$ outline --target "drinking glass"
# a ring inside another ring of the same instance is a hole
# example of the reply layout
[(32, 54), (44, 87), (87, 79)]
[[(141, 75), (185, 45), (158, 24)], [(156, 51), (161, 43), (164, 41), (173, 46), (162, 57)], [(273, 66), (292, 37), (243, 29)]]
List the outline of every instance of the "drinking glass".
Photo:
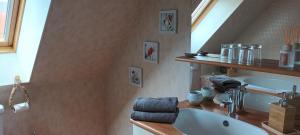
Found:
[(253, 51), (254, 63), (259, 64), (261, 64), (262, 56), (262, 51), (261, 53), (262, 47), (262, 45), (256, 44), (252, 44), (251, 46), (253, 47)]
[(255, 51), (254, 46), (250, 46), (250, 48), (248, 50), (247, 56), (247, 60), (246, 64), (248, 65), (252, 65), (254, 62), (254, 49)]
[(231, 44), (229, 45), (228, 54), (228, 63), (232, 63), (237, 62), (238, 58), (238, 44)]
[(227, 61), (228, 58), (229, 46), (228, 44), (221, 44), (221, 51), (220, 56), (220, 60), (223, 62)]
[(248, 55), (249, 51), (249, 45), (245, 44), (239, 44), (239, 53), (238, 64), (246, 64), (247, 62)]

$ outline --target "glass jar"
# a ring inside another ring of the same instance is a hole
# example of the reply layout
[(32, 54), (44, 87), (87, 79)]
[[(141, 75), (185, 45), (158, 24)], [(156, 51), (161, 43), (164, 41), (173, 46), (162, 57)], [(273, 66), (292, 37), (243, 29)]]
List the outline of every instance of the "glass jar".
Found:
[(300, 65), (300, 43), (295, 43), (294, 47), (295, 49), (295, 63), (296, 65)]
[(294, 48), (290, 45), (285, 45), (281, 48), (280, 53), (279, 67), (290, 68), (294, 68), (295, 58), (295, 52)]

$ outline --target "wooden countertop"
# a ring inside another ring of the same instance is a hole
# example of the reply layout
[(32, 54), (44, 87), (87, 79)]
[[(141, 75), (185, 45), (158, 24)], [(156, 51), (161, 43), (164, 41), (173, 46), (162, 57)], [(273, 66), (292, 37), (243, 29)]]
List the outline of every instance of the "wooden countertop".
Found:
[[(156, 123), (151, 122), (137, 121), (130, 119), (130, 122), (154, 134), (159, 135), (182, 135), (183, 133), (174, 127), (170, 124)], [(268, 119), (268, 113), (262, 112), (257, 111), (249, 109), (245, 109), (247, 110), (247, 112), (239, 114), (237, 114), (236, 119), (246, 122), (261, 128), (261, 122), (263, 121), (267, 121)], [(220, 107), (220, 106), (215, 104), (212, 102), (206, 102), (202, 103), (199, 107), (191, 106), (187, 101), (183, 101), (179, 103), (178, 107), (181, 108), (197, 108), (213, 112), (225, 115), (225, 108)], [(270, 133), (268, 133), (271, 135), (274, 135)]]

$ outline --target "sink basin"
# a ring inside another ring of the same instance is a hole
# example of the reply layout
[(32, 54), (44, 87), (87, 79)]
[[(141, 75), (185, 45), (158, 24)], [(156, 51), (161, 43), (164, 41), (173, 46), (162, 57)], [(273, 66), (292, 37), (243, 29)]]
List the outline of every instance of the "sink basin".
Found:
[(178, 117), (176, 121), (173, 125), (182, 132), (187, 135), (268, 135), (268, 133), (263, 130), (262, 129), (252, 125), (232, 118), (219, 114), (202, 110), (198, 109), (195, 109), (190, 108), (186, 109), (181, 109), (179, 113)]
[(255, 77), (251, 77), (253, 78), (248, 78), (243, 81), (248, 84), (249, 84), (248, 88), (253, 88), (261, 90), (275, 93), (288, 92), (292, 91), (292, 89), (294, 84), (292, 82), (284, 80), (278, 79), (267, 78)]
[[(270, 93), (276, 94), (284, 92), (291, 92), (292, 90), (293, 85), (298, 84), (290, 80), (279, 79), (264, 77), (260, 76), (256, 76), (254, 77), (247, 78), (243, 80), (244, 82), (245, 83), (250, 84), (245, 88), (250, 89), (251, 89), (263, 91)], [(254, 109), (261, 111), (268, 112), (270, 107), (270, 103), (277, 102), (281, 99), (278, 97), (268, 95), (258, 94), (247, 93), (245, 96), (245, 107), (251, 108)]]

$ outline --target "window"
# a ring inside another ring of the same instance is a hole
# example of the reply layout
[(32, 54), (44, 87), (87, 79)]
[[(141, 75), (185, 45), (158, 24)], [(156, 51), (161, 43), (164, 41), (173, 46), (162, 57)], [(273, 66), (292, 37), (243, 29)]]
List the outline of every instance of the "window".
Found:
[(215, 4), (217, 0), (202, 0), (193, 12), (191, 16), (192, 18), (192, 22), (191, 20), (192, 25), (192, 29), (194, 29), (200, 22), (205, 16), (209, 11)]
[(18, 37), (20, 29), (20, 25), (22, 17), (24, 6), (25, 0), (0, 0), (0, 51), (2, 52), (15, 51)]

